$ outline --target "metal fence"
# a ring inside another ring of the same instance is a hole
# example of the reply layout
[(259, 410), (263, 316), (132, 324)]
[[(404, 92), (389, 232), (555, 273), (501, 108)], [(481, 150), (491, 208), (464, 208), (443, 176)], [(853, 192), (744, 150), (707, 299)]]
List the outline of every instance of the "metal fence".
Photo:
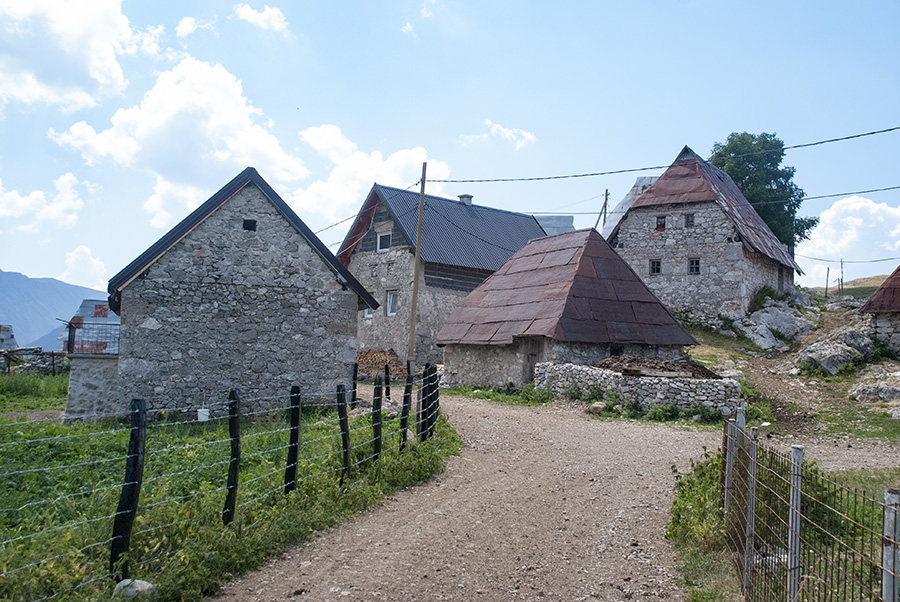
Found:
[(118, 354), (119, 348), (119, 335), (120, 325), (115, 323), (93, 323), (74, 320), (68, 323), (67, 334), (67, 339), (64, 344), (64, 350), (68, 353), (101, 354)]
[(883, 501), (870, 498), (863, 492), (849, 489), (830, 479), (819, 469), (803, 461), (803, 445), (794, 445), (789, 455), (759, 443), (757, 429), (745, 430), (743, 408), (735, 418), (726, 422), (723, 439), (723, 482), (726, 535), (747, 601), (838, 601), (863, 600), (898, 602), (898, 516), (900, 512), (900, 489), (886, 489)]

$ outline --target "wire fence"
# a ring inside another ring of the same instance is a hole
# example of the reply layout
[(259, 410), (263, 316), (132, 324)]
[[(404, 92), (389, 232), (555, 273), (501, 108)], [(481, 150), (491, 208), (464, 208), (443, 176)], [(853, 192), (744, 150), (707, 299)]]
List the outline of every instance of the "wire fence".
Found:
[(434, 435), (440, 409), (437, 370), (430, 364), (418, 378), (410, 374), (389, 407), (381, 376), (376, 379), (371, 408), (358, 407), (359, 401), (340, 384), (332, 401), (305, 402), (298, 386), (278, 398), (266, 397), (267, 410), (243, 412), (241, 406), (251, 407), (261, 399), (232, 392), (227, 400), (228, 414), (218, 417), (177, 415), (148, 423), (153, 416), (142, 400), (134, 400), (125, 425), (120, 420), (69, 425), (36, 421), (5, 422), (0, 429), (0, 601), (77, 600), (94, 597), (125, 577), (157, 576), (185, 570), (190, 549), (217, 541), (207, 554), (239, 556), (262, 546), (254, 534), (262, 530), (302, 536), (342, 498), (349, 498), (391, 462), (410, 462), (406, 446), (427, 442)]
[(119, 344), (120, 324), (107, 322), (86, 322), (81, 319), (74, 319), (67, 323), (66, 338), (62, 349), (68, 353), (87, 354), (119, 354)]
[(796, 445), (786, 454), (759, 443), (757, 428), (745, 429), (743, 411), (739, 411), (737, 417), (726, 422), (723, 437), (723, 456), (722, 473), (726, 534), (746, 601), (819, 601), (823, 602), (861, 600), (898, 602), (898, 517), (900, 513), (900, 489), (886, 489), (883, 502), (855, 489), (851, 490), (830, 479), (819, 469), (803, 461), (803, 446)]

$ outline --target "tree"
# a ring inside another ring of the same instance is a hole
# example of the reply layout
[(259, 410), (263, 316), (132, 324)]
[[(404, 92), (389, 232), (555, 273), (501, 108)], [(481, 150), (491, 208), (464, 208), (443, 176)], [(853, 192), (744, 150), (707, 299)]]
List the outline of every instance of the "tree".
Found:
[(734, 132), (729, 135), (725, 143), (715, 143), (709, 162), (726, 172), (779, 240), (792, 250), (796, 243), (809, 238), (809, 231), (818, 224), (818, 217), (797, 217), (797, 212), (805, 195), (804, 191), (793, 182), (794, 167), (780, 165), (784, 156), (784, 143), (775, 134), (763, 133), (758, 135)]

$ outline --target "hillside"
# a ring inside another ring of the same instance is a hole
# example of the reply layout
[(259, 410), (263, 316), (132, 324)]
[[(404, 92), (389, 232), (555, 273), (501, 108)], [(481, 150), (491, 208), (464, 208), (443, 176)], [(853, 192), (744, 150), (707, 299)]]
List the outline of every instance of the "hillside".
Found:
[[(889, 275), (885, 274), (850, 280), (844, 283), (843, 292), (840, 291), (837, 286), (833, 286), (828, 289), (829, 296), (843, 295), (847, 295), (859, 298), (864, 298), (869, 296), (887, 279)], [(810, 289), (821, 294), (825, 292), (825, 287), (813, 287)]]
[(8, 272), (0, 270), (0, 324), (11, 324), (17, 341), (20, 346), (29, 346), (52, 331), (57, 331), (60, 325), (56, 318), (67, 319), (71, 318), (77, 310), (82, 300), (86, 298), (105, 299), (107, 293), (89, 288), (73, 285), (51, 278), (31, 278), (16, 272)]

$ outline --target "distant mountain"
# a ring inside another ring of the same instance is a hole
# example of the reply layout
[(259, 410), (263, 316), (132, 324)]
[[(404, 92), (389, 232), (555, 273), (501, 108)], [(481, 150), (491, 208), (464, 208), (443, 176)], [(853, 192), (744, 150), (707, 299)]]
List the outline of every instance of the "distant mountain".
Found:
[(55, 318), (68, 320), (75, 314), (84, 298), (106, 299), (107, 293), (100, 291), (70, 284), (51, 278), (30, 278), (20, 273), (0, 271), (0, 324), (11, 324), (17, 341), (20, 346), (32, 346), (36, 340), (58, 330), (60, 323)]

